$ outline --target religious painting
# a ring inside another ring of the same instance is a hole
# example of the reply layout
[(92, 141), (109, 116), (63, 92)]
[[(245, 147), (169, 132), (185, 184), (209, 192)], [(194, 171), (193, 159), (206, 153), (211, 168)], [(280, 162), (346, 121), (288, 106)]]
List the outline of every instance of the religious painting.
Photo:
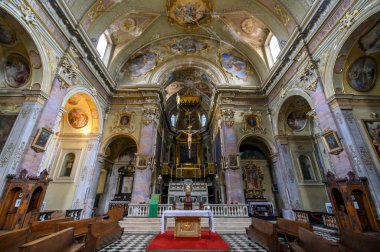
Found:
[(9, 45), (13, 45), (16, 41), (16, 34), (15, 32), (4, 20), (0, 19), (0, 43), (2, 44)]
[(359, 45), (362, 50), (366, 53), (375, 53), (380, 51), (380, 22), (378, 21), (374, 26), (359, 39)]
[(72, 96), (68, 99), (67, 103), (68, 102), (71, 105), (76, 106), (74, 105), (79, 105), (77, 104), (81, 101), (82, 97), (80, 94), (76, 94)]
[(380, 120), (363, 120), (363, 123), (367, 134), (371, 142), (375, 152), (378, 158), (380, 159)]
[(75, 108), (71, 110), (70, 110), (68, 114), (68, 121), (71, 126), (76, 129), (79, 129), (85, 127), (88, 123), (89, 118), (87, 114), (80, 109), (79, 108)]
[(35, 137), (31, 147), (37, 152), (40, 152), (45, 151), (48, 145), (50, 140), (53, 133), (50, 129), (46, 128), (40, 128), (37, 133)]
[(121, 193), (126, 194), (131, 194), (132, 192), (133, 181), (133, 177), (131, 176), (124, 176), (123, 178), (121, 190)]
[(175, 43), (170, 46), (171, 50), (175, 52), (187, 54), (194, 53), (201, 51), (207, 48), (207, 44), (204, 43), (192, 38), (185, 38)]
[(2, 150), (10, 133), (14, 123), (16, 121), (17, 115), (0, 115), (0, 154)]
[(213, 11), (214, 0), (167, 0), (166, 6), (167, 10), (167, 15), (170, 22), (174, 23), (186, 28), (196, 28), (201, 23), (208, 23), (211, 19), (211, 14)]
[(250, 163), (245, 165), (244, 170), (244, 176), (246, 193), (247, 198), (263, 198), (263, 183), (264, 175), (262, 171), (261, 167), (258, 166), (252, 163)]
[(13, 53), (9, 55), (8, 55), (6, 59), (5, 66), (5, 76), (7, 84), (12, 87), (17, 88), (18, 88), (26, 84), (30, 79), (31, 74), (31, 70), (29, 62), (25, 57), (19, 54)]
[(303, 180), (313, 180), (312, 171), (312, 163), (309, 156), (307, 155), (300, 155), (298, 158), (299, 164), (302, 174)]
[(158, 59), (158, 54), (154, 52), (146, 52), (144, 53), (139, 55), (127, 61), (126, 65), (125, 66), (125, 70), (130, 77), (137, 77), (142, 76), (146, 74), (150, 71), (154, 69), (157, 63)]
[(259, 120), (258, 115), (246, 115), (245, 118), (245, 127), (246, 129), (253, 128), (258, 128), (260, 127), (260, 123)]
[(248, 66), (246, 61), (241, 58), (230, 53), (224, 53), (220, 55), (220, 61), (222, 66), (224, 70), (233, 75), (241, 79), (245, 79), (248, 75)]
[(137, 158), (137, 165), (135, 166), (140, 167), (146, 167), (148, 164), (148, 157), (149, 159), (148, 155), (138, 154), (136, 154)]
[(375, 86), (376, 74), (377, 65), (375, 59), (368, 56), (364, 56), (359, 58), (353, 63), (351, 65), (348, 70), (347, 75), (347, 81), (351, 87), (357, 91), (363, 92), (371, 90)]
[(121, 126), (128, 127), (130, 123), (130, 114), (122, 114), (120, 115), (119, 124)]
[(234, 169), (234, 168), (238, 168), (239, 166), (239, 160), (238, 156), (240, 155), (229, 155), (228, 158), (228, 164), (229, 168)]
[(295, 110), (290, 113), (287, 118), (287, 125), (293, 130), (298, 131), (303, 130), (306, 125), (307, 121), (306, 113), (304, 111), (300, 110)]
[(343, 149), (343, 148), (338, 137), (336, 132), (331, 130), (327, 130), (329, 131), (325, 131), (322, 136), (325, 144), (329, 153), (333, 154), (337, 154), (340, 153)]

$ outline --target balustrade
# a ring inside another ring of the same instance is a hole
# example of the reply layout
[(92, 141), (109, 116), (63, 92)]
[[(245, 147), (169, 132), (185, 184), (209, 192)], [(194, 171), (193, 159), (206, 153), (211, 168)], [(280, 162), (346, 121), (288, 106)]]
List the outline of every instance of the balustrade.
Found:
[(214, 217), (248, 217), (248, 208), (246, 204), (205, 204), (204, 209), (205, 210), (211, 210), (213, 214)]

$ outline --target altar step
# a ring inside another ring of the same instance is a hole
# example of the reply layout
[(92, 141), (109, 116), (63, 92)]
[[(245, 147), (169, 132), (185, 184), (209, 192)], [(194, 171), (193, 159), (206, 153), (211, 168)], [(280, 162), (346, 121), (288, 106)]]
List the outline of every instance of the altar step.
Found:
[[(125, 218), (119, 222), (121, 227), (124, 228), (124, 233), (145, 234), (151, 233), (152, 234), (157, 234), (161, 229), (161, 218)], [(218, 233), (223, 234), (245, 234), (245, 228), (249, 226), (252, 220), (248, 217), (244, 218), (214, 218), (215, 229)], [(174, 230), (174, 218), (167, 218), (167, 230)], [(208, 218), (202, 218), (201, 224), (203, 228), (208, 228)]]

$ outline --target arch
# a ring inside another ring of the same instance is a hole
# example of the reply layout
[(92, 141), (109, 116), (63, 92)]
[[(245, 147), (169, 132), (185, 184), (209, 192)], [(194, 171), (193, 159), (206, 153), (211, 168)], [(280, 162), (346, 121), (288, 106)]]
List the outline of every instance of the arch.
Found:
[[(23, 19), (24, 15), (18, 11), (18, 9), (12, 7), (5, 4), (1, 4), (0, 8), (6, 11), (10, 15), (18, 22), (31, 38), (33, 43), (36, 47), (40, 56), (42, 64), (42, 79), (40, 85), (40, 89), (44, 94), (49, 94), (51, 89), (53, 77), (52, 72), (54, 72), (50, 63), (46, 48), (38, 41), (42, 40), (38, 34), (38, 29), (30, 27), (27, 22)], [(33, 85), (36, 83), (32, 83), (32, 87)]]
[(99, 154), (104, 155), (105, 155), (107, 147), (115, 140), (122, 138), (128, 138), (132, 139), (135, 143), (137, 147), (138, 150), (139, 148), (139, 143), (136, 138), (132, 135), (128, 133), (117, 133), (110, 135), (110, 136), (102, 141), (99, 151)]
[(249, 138), (253, 138), (257, 139), (263, 143), (266, 146), (270, 153), (267, 153), (270, 155), (266, 158), (270, 159), (270, 156), (273, 155), (277, 154), (277, 150), (273, 141), (271, 141), (269, 137), (256, 134), (252, 133), (253, 134), (248, 134), (242, 137), (238, 142), (239, 149), (243, 142)]
[(360, 15), (352, 26), (348, 28), (346, 32), (339, 33), (335, 40), (336, 44), (333, 46), (334, 50), (329, 51), (329, 60), (327, 61), (325, 74), (323, 83), (326, 97), (327, 100), (335, 94), (334, 85), (334, 69), (335, 63), (339, 55), (342, 48), (345, 44), (349, 38), (355, 31), (359, 26), (372, 16), (376, 14), (380, 11), (380, 2), (375, 0), (371, 6), (369, 5), (364, 9), (360, 12)]
[[(92, 112), (95, 108), (97, 110), (98, 118), (93, 118), (96, 124), (97, 122), (98, 128), (97, 133), (101, 135), (103, 131), (103, 126), (104, 120), (103, 109), (99, 101), (96, 96), (94, 96), (92, 92), (87, 88), (79, 85), (77, 86), (73, 86), (68, 89), (62, 102), (62, 107), (64, 107), (68, 101), (73, 95), (78, 94), (83, 94), (90, 98), (91, 102), (88, 102), (89, 105)], [(92, 101), (95, 106), (95, 107), (90, 106)]]
[(295, 96), (299, 96), (305, 99), (308, 103), (311, 109), (312, 107), (313, 109), (313, 104), (311, 99), (309, 95), (303, 90), (301, 89), (295, 88), (288, 91), (286, 91), (286, 95), (285, 96), (281, 101), (277, 103), (278, 111), (275, 115), (273, 119), (273, 132), (275, 136), (278, 135), (279, 135), (279, 123), (280, 115), (283, 114), (282, 111), (283, 110), (285, 105), (289, 102), (290, 98), (291, 98)]

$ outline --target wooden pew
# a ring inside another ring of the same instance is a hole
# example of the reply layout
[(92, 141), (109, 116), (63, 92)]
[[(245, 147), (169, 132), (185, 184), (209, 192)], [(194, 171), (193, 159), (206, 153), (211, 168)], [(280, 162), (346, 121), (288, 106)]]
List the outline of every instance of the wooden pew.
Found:
[(262, 246), (266, 248), (269, 252), (272, 252), (279, 251), (279, 246), (277, 234), (276, 229), (276, 225), (268, 221), (256, 218), (252, 218), (252, 224), (248, 227), (250, 228), (246, 228), (246, 232), (248, 236), (248, 238), (258, 243)]
[(80, 241), (85, 241), (85, 239), (88, 233), (88, 225), (94, 223), (99, 219), (97, 218), (88, 218), (90, 219), (74, 220), (75, 221), (60, 222), (56, 224), (56, 231), (60, 231), (66, 229), (70, 227), (73, 227), (74, 229), (74, 238), (79, 240)]
[(96, 222), (89, 225), (89, 230), (86, 241), (85, 251), (92, 252), (100, 249), (120, 239), (123, 233), (124, 229), (119, 226), (118, 220), (111, 219), (107, 221)]
[(292, 240), (299, 238), (298, 235), (298, 228), (301, 227), (313, 232), (313, 228), (311, 224), (302, 222), (294, 221), (286, 219), (281, 218), (277, 218), (277, 233), (283, 234), (284, 235), (286, 240), (289, 241), (289, 237)]
[(313, 232), (306, 229), (302, 227), (299, 227), (298, 232), (298, 234), (299, 238), (297, 242), (290, 243), (290, 247), (292, 251), (297, 252), (339, 252), (339, 244), (335, 243), (334, 243), (315, 234)]
[(56, 224), (60, 222), (64, 222), (71, 221), (74, 219), (70, 217), (65, 218), (57, 219), (41, 221), (32, 222), (30, 226), (31, 236), (32, 240), (36, 239), (49, 235), (55, 232), (56, 230)]
[(351, 230), (341, 229), (339, 230), (340, 234), (340, 247), (341, 251), (346, 252), (359, 252), (363, 251), (368, 252), (376, 252), (380, 251), (380, 233), (365, 233), (353, 231)]
[(110, 219), (118, 220), (122, 220), (124, 216), (124, 209), (122, 208), (114, 208), (109, 210), (108, 210), (106, 214), (106, 218), (107, 217)]
[(54, 252), (71, 252), (80, 251), (84, 247), (84, 243), (75, 243), (73, 238), (74, 232), (74, 228), (67, 228), (67, 229), (60, 231), (33, 241), (20, 246), (19, 248), (19, 252), (41, 252), (45, 251)]
[(30, 240), (29, 237), (29, 228), (25, 228), (12, 231), (11, 231), (0, 234), (0, 251), (5, 252), (9, 252), (18, 251), (18, 247), (26, 243)]

